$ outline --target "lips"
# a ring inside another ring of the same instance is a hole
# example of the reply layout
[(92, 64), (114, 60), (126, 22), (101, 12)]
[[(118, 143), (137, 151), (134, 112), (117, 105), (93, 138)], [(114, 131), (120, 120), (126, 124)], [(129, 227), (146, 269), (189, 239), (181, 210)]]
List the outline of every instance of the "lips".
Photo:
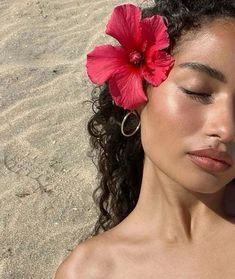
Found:
[(234, 162), (231, 156), (226, 152), (219, 151), (215, 149), (211, 148), (210, 149), (206, 149), (193, 151), (187, 152), (190, 154), (198, 156), (210, 158), (221, 162), (226, 164), (230, 166), (231, 166), (235, 163)]

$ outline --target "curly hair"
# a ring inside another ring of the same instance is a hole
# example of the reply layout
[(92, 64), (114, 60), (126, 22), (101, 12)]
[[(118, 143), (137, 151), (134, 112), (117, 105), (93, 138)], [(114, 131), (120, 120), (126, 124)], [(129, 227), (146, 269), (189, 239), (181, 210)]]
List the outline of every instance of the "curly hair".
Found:
[[(91, 100), (93, 113), (87, 124), (87, 128), (90, 136), (91, 156), (93, 162), (96, 166), (98, 171), (99, 185), (94, 191), (92, 196), (95, 203), (99, 209), (99, 216), (92, 233), (93, 236), (110, 229), (118, 224), (129, 215), (136, 205), (139, 197), (143, 170), (144, 152), (141, 142), (140, 131), (128, 138), (122, 135), (120, 127), (127, 110), (115, 105), (109, 92), (108, 87), (108, 81), (104, 85), (93, 87)], [(171, 54), (176, 47), (179, 40), (182, 36), (190, 30), (194, 30), (211, 21), (216, 18), (230, 19), (235, 17), (235, 0), (199, 0), (195, 1), (189, 0), (155, 0), (155, 6), (142, 9), (142, 18), (148, 17), (157, 14), (163, 16), (167, 19), (170, 44), (166, 51)], [(134, 117), (129, 119), (125, 130), (128, 133), (136, 128), (138, 119)], [(147, 84), (145, 81), (143, 85), (146, 91)]]

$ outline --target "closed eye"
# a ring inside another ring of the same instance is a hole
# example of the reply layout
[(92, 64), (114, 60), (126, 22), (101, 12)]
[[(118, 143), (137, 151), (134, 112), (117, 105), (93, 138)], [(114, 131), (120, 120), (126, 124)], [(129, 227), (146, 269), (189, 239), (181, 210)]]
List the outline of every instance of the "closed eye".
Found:
[(195, 92), (191, 91), (181, 87), (181, 89), (185, 94), (191, 98), (204, 104), (208, 104), (211, 103), (212, 97), (212, 95), (211, 94)]

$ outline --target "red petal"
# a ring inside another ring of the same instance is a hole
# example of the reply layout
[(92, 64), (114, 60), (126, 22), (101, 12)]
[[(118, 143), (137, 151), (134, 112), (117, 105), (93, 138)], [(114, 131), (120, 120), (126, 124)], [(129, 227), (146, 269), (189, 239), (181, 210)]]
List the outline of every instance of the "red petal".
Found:
[(106, 27), (106, 34), (110, 35), (118, 40), (120, 43), (128, 52), (139, 48), (141, 40), (141, 28), (140, 24), (141, 18), (141, 9), (134, 5), (130, 4), (118, 5), (115, 9), (114, 9), (110, 19)]
[(115, 101), (116, 105), (120, 106), (126, 109), (132, 110), (136, 108), (141, 104), (147, 101), (147, 98), (144, 92), (143, 87), (142, 79), (140, 76), (140, 72), (130, 66), (126, 66), (128, 67), (124, 67), (113, 76), (109, 81), (109, 89), (113, 99)]
[(99, 85), (103, 84), (106, 81), (111, 77), (111, 75), (115, 73), (119, 68), (127, 63), (127, 55), (125, 51), (122, 47), (114, 47), (111, 45), (102, 45), (94, 48), (91, 52), (87, 54), (87, 64), (86, 62), (87, 73), (92, 82)]
[(146, 51), (145, 56), (145, 63), (142, 68), (141, 71), (141, 75), (150, 83), (155, 86), (161, 85), (159, 84), (166, 79), (168, 75), (174, 64), (174, 58), (170, 55), (163, 51), (157, 49), (157, 46), (154, 45)]
[(155, 15), (155, 16), (144, 18), (141, 23), (143, 36), (148, 42), (149, 47), (155, 43), (158, 49), (163, 49), (168, 47), (169, 45), (169, 36), (167, 30), (167, 28), (164, 22), (163, 17), (159, 15)]

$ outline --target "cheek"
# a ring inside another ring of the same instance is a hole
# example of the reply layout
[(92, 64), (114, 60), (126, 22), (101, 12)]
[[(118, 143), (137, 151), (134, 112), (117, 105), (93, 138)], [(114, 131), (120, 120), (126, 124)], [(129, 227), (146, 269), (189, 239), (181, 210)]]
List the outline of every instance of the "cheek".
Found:
[(162, 104), (161, 104), (164, 109), (160, 109), (160, 113), (163, 117), (165, 119), (165, 123), (171, 131), (177, 132), (175, 133), (184, 135), (191, 134), (191, 132), (198, 130), (202, 122), (202, 115), (199, 111), (193, 100), (190, 100), (189, 97), (182, 95), (184, 93), (175, 93), (167, 95), (167, 97), (162, 99)]
[(143, 147), (147, 154), (152, 154), (151, 157), (156, 153), (163, 155), (163, 152), (172, 154), (176, 153), (178, 149), (184, 149), (184, 142), (195, 133), (195, 136), (202, 127), (203, 119), (202, 104), (197, 104), (183, 93), (179, 92), (174, 89), (162, 92), (153, 91), (150, 95), (148, 104), (143, 112), (143, 116), (141, 120), (142, 124), (142, 141)]
[(169, 135), (174, 134), (176, 137), (182, 135), (182, 136), (191, 135), (198, 131), (202, 129), (204, 120), (205, 112), (205, 106), (197, 101), (192, 99), (184, 93), (177, 88), (172, 86), (172, 88), (168, 88), (166, 92), (160, 93), (158, 97), (157, 93), (152, 95), (150, 107), (149, 111), (151, 115), (150, 117), (156, 118), (160, 119), (158, 123), (166, 132), (169, 132)]

